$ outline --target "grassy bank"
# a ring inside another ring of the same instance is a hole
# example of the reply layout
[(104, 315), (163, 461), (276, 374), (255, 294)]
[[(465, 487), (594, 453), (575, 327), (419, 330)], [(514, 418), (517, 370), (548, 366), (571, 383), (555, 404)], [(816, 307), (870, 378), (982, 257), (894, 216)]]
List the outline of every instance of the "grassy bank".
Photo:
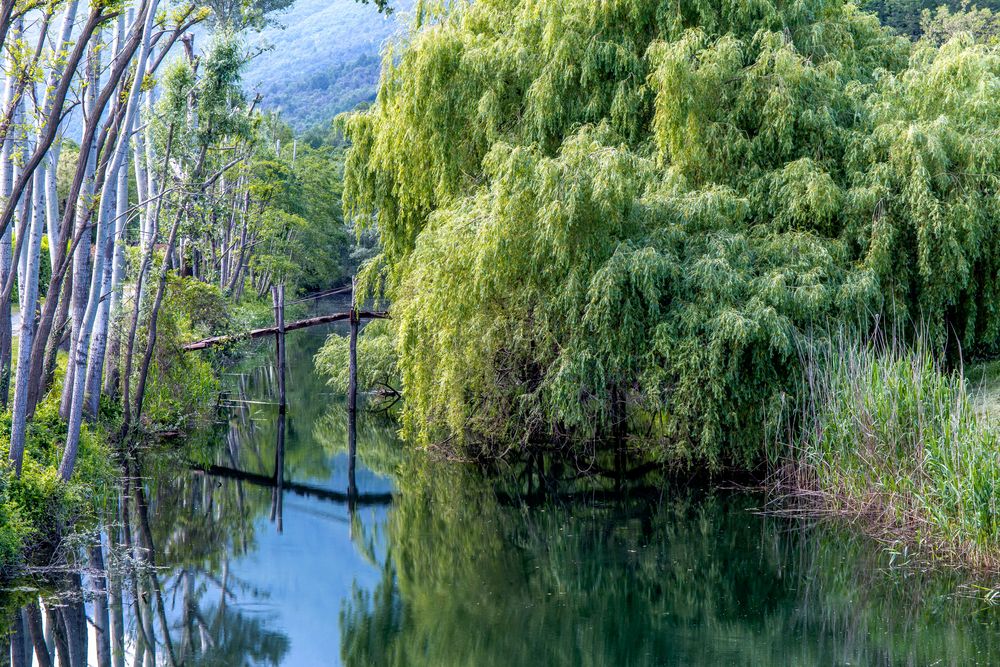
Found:
[[(67, 431), (66, 422), (59, 417), (59, 392), (52, 392), (38, 408), (28, 430), (23, 471), (18, 479), (7, 466), (0, 466), (0, 578), (6, 579), (16, 574), (27, 564), (45, 564), (60, 550), (62, 538), (70, 532), (93, 529), (106, 505), (117, 493), (117, 472), (109, 436), (114, 430), (114, 415), (105, 414), (95, 423), (85, 424), (82, 430), (76, 473), (68, 484), (60, 480), (58, 470)], [(10, 412), (0, 415), (0, 456), (6, 462), (9, 448)]]
[(923, 341), (911, 346), (879, 338), (860, 343), (841, 337), (813, 348), (803, 355), (805, 386), (800, 427), (790, 438), (792, 444), (779, 480), (780, 484), (819, 509), (860, 519), (875, 535), (916, 545), (934, 554), (990, 567), (1000, 566), (1000, 450), (996, 420), (987, 411), (977, 410), (962, 369), (946, 370)]

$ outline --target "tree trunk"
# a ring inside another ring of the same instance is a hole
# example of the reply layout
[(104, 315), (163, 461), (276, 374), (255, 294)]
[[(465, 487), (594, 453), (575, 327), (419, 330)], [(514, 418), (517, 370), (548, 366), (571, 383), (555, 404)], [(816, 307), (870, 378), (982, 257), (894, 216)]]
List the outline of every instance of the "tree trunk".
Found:
[[(104, 255), (98, 252), (95, 256), (86, 309), (75, 335), (76, 354), (70, 356), (74, 374), (67, 437), (60, 469), (60, 477), (65, 481), (69, 480), (74, 469), (79, 443), (84, 394), (88, 346), (98, 305), (102, 296), (100, 292)], [(129, 140), (128, 132), (136, 109), (138, 105), (142, 82), (145, 76), (146, 64), (158, 0), (150, 0), (148, 6), (144, 5), (145, 14), (140, 14), (144, 24), (139, 51), (136, 61), (136, 73), (130, 91), (120, 132), (107, 170), (107, 174), (116, 175), (122, 166)], [(98, 223), (97, 237), (101, 243), (110, 232), (108, 216), (100, 216)], [(111, 197), (111, 191), (117, 187), (117, 179), (106, 177), (102, 190), (101, 201), (108, 201)], [(105, 212), (109, 208), (101, 206)]]
[[(89, 143), (81, 146), (80, 160), (86, 165), (80, 194), (76, 201), (76, 224), (74, 235), (80, 238), (73, 255), (73, 280), (74, 288), (71, 293), (70, 319), (72, 331), (70, 353), (70, 360), (77, 358), (77, 333), (86, 308), (87, 288), (90, 282), (90, 261), (91, 233), (87, 226), (93, 213), (92, 208), (95, 196), (95, 180), (97, 168), (98, 144), (96, 132), (92, 132)], [(88, 59), (87, 70), (87, 83), (84, 100), (84, 131), (94, 125), (98, 111), (96, 103), (101, 54), (100, 35), (99, 31)], [(68, 419), (71, 404), (76, 366), (72, 363), (67, 367), (60, 404), (60, 417)]]
[[(28, 383), (31, 366), (31, 355), (35, 331), (35, 314), (39, 289), (38, 280), (42, 231), (44, 221), (40, 205), (35, 205), (27, 247), (25, 251), (27, 264), (24, 278), (25, 288), (21, 306), (17, 368), (15, 381), (10, 442), (10, 459), (14, 466), (16, 476), (20, 476), (24, 450), (28, 409)], [(40, 175), (35, 182), (42, 181)]]

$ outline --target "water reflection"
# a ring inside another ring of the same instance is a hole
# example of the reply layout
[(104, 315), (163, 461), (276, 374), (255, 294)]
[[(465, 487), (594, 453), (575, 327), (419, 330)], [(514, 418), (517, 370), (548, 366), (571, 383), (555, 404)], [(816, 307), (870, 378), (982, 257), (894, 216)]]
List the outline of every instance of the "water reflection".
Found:
[(1000, 614), (979, 600), (957, 597), (964, 578), (957, 573), (923, 573), (914, 569), (887, 570), (886, 553), (831, 526), (808, 526), (750, 513), (758, 499), (741, 494), (680, 492), (608, 502), (574, 495), (574, 502), (551, 501), (532, 508), (514, 503), (465, 478), (465, 472), (439, 469), (416, 485), (404, 485), (387, 527), (391, 557), (383, 564), (381, 581), (374, 592), (358, 590), (343, 610), (343, 661), (349, 665), (861, 665), (1000, 664)]
[(887, 552), (832, 525), (808, 525), (752, 513), (760, 499), (740, 493), (683, 491), (664, 480), (650, 480), (644, 490), (616, 494), (617, 480), (582, 480), (539, 457), (501, 484), (454, 465), (438, 465), (404, 455), (391, 420), (362, 411), (357, 418), (356, 496), (351, 497), (350, 421), (342, 400), (332, 396), (311, 368), (323, 332), (301, 332), (289, 337), (289, 409), (283, 421), (274, 402), (276, 379), (268, 352), (232, 372), (218, 427), (179, 451), (138, 452), (129, 458), (117, 511), (106, 517), (103, 531), (64, 550), (72, 557), (58, 575), (26, 583), (37, 589), (7, 593), (10, 664), (135, 667), (207, 665), (821, 665), (1000, 664), (1000, 611), (973, 595), (963, 596), (964, 574), (889, 567)]

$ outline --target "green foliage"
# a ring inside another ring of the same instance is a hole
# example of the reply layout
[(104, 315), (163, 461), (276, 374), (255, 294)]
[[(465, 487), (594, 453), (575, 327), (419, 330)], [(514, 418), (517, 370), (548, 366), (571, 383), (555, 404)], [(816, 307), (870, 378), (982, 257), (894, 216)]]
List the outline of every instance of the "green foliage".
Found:
[(392, 306), (398, 364), (406, 397), (403, 432), (420, 443), (493, 443), (490, 453), (534, 439), (587, 441), (610, 434), (623, 406), (629, 414), (634, 444), (669, 462), (710, 467), (753, 466), (763, 458), (763, 429), (797, 391), (799, 341), (834, 322), (864, 328), (878, 312), (897, 322), (925, 320), (935, 345), (956, 335), (967, 351), (1000, 351), (1000, 313), (987, 305), (1000, 300), (996, 121), (1000, 50), (964, 36), (937, 47), (927, 39), (915, 46), (882, 27), (874, 17), (840, 1), (708, 3), (483, 0), (423, 14), (423, 25), (386, 54), (378, 100), (371, 109), (347, 117), (341, 124), (352, 144), (347, 161), (344, 208), (359, 227), (378, 229), (384, 253), (365, 268), (367, 285), (383, 283)]
[[(163, 95), (157, 106), (155, 129), (158, 145), (162, 146), (172, 131), (172, 155), (196, 163), (203, 153), (224, 137), (231, 140), (248, 137), (251, 132), (251, 120), (244, 107), (245, 101), (241, 84), (241, 71), (245, 63), (242, 42), (230, 32), (220, 32), (215, 35), (204, 56), (199, 60), (198, 75), (186, 59), (178, 59), (167, 68), (162, 81)], [(198, 103), (192, 109), (189, 103), (195, 95)]]
[(188, 321), (194, 334), (206, 336), (217, 334), (228, 330), (231, 318), (231, 306), (217, 286), (208, 284), (194, 279), (171, 276), (168, 285), (168, 295), (173, 311), (182, 313)]
[[(951, 9), (945, 5), (940, 6), (933, 12), (925, 10), (921, 20), (922, 37), (936, 44), (942, 44), (963, 33), (973, 36), (978, 41), (994, 43), (1000, 38), (1000, 14), (987, 7), (969, 6), (964, 3), (960, 9)], [(999, 3), (995, 9), (1000, 9)]]
[(227, 324), (225, 303), (216, 287), (204, 284), (192, 279), (171, 276), (157, 325), (157, 338), (143, 412), (149, 430), (185, 428), (200, 420), (215, 404), (219, 388), (218, 380), (210, 362), (198, 355), (186, 354), (179, 349), (182, 345), (208, 333), (214, 333)]
[(1000, 543), (1000, 466), (996, 425), (988, 418), (977, 414), (967, 392), (963, 374), (944, 370), (921, 338), (915, 346), (903, 347), (899, 342), (876, 339), (861, 343), (838, 338), (808, 351), (806, 363), (809, 386), (805, 394), (805, 419), (790, 458), (798, 463), (797, 482), (825, 499), (829, 507), (861, 514), (880, 530), (926, 541), (928, 546), (939, 547), (973, 558), (994, 556)]
[[(44, 297), (46, 295), (51, 278), (51, 264), (48, 260), (49, 252), (49, 246), (47, 234), (41, 237), (40, 254), (41, 260), (39, 266), (38, 285), (40, 297)], [(12, 303), (18, 303), (19, 293), (18, 282), (18, 278), (15, 276), (15, 287), (12, 291), (11, 296)], [(16, 244), (16, 236), (12, 234), (11, 242), (12, 252)]]
[(1000, 9), (1000, 3), (995, 0), (976, 0), (970, 4), (970, 0), (868, 0), (861, 5), (867, 11), (874, 12), (884, 24), (890, 26), (901, 34), (913, 38), (924, 36), (932, 37), (936, 30), (930, 25), (938, 22), (942, 17), (965, 15), (974, 22), (978, 22), (979, 9), (994, 11)]
[[(400, 386), (399, 373), (396, 362), (395, 340), (391, 328), (385, 320), (377, 320), (367, 325), (363, 330), (364, 336), (359, 336), (357, 353), (358, 359), (358, 385), (362, 391), (376, 389), (386, 386), (396, 389)], [(324, 345), (316, 355), (314, 361), (319, 372), (328, 378), (328, 384), (341, 393), (346, 393), (349, 381), (349, 336), (335, 335), (330, 336)]]
[(252, 219), (252, 232), (255, 239), (250, 265), (253, 275), (267, 276), (273, 284), (283, 283), (290, 294), (300, 291), (318, 291), (343, 282), (350, 240), (343, 223), (342, 204), (342, 187), (343, 151), (337, 148), (324, 145), (314, 148), (304, 143), (295, 144), (291, 130), (273, 115), (266, 115), (256, 133), (258, 148), (254, 159), (247, 166)]
[[(47, 561), (56, 545), (56, 540), (68, 530), (88, 530), (94, 526), (99, 515), (110, 506), (110, 501), (117, 498), (117, 479), (114, 459), (108, 447), (107, 422), (85, 424), (82, 431), (77, 469), (78, 473), (70, 483), (63, 483), (58, 474), (62, 443), (66, 440), (67, 425), (59, 416), (59, 395), (55, 392), (39, 404), (27, 430), (26, 455), (21, 477), (15, 479), (7, 467), (0, 471), (0, 576), (9, 576), (20, 566), (38, 559)], [(9, 447), (10, 412), (0, 414), (0, 454), (6, 459)]]

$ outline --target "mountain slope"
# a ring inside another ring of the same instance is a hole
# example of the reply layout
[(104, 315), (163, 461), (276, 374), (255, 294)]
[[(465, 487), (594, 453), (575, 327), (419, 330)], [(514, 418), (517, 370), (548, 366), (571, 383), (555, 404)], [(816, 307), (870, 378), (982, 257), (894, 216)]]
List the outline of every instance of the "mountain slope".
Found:
[(252, 46), (269, 49), (252, 60), (245, 73), (247, 91), (262, 93), (264, 108), (280, 109), (283, 118), (299, 131), (327, 121), (338, 113), (351, 109), (359, 103), (373, 99), (379, 74), (381, 46), (409, 23), (412, 0), (396, 0), (392, 4), (395, 11), (389, 16), (381, 15), (372, 4), (361, 4), (352, 0), (298, 0), (289, 11), (276, 16), (280, 26), (269, 28), (251, 39)]

